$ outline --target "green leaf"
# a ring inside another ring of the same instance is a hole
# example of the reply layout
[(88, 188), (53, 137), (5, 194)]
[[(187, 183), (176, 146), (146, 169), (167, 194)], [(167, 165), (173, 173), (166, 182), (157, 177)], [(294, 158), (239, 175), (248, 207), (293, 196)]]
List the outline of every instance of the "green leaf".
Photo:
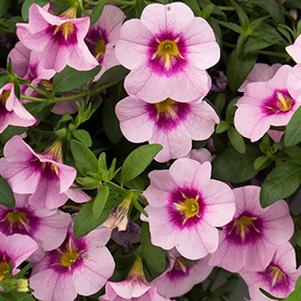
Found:
[(102, 185), (97, 194), (94, 200), (93, 209), (93, 214), (94, 218), (97, 218), (97, 216), (101, 215), (108, 199), (110, 192), (109, 188), (105, 185)]
[(92, 141), (90, 135), (87, 131), (82, 129), (79, 129), (72, 132), (72, 135), (83, 144), (87, 146), (87, 147), (91, 147), (92, 145)]
[(252, 0), (248, 2), (257, 6), (268, 12), (277, 23), (284, 23), (285, 21), (285, 20), (280, 8), (281, 6), (274, 0)]
[(228, 148), (218, 156), (213, 162), (213, 176), (218, 179), (223, 181), (227, 181), (235, 183), (241, 183), (247, 181), (255, 176), (257, 173), (253, 166), (255, 160), (260, 154), (257, 148), (251, 145), (246, 145), (246, 153), (242, 154), (238, 152), (233, 148)]
[(219, 134), (220, 134), (228, 130), (230, 126), (228, 122), (226, 121), (221, 121), (216, 127), (216, 133)]
[(255, 160), (254, 165), (254, 169), (259, 171), (260, 170), (264, 169), (267, 165), (268, 164), (269, 166), (269, 161), (270, 161), (269, 157), (268, 157), (264, 155), (259, 157)]
[(248, 17), (245, 12), (241, 7), (240, 5), (235, 2), (237, 1), (231, 0), (230, 1), (230, 2), (236, 11), (237, 14), (239, 18), (240, 24), (245, 27), (246, 26), (248, 25), (249, 21)]
[(281, 162), (272, 170), (266, 178), (262, 185), (261, 193), (260, 197), (262, 206), (265, 207), (273, 203), (278, 200), (291, 196), (298, 188), (301, 183), (301, 166), (291, 162)]
[(101, 0), (93, 9), (92, 13), (90, 17), (91, 23), (92, 24), (96, 23), (101, 16), (104, 8), (105, 2), (105, 0)]
[(102, 86), (113, 82), (117, 83), (123, 80), (124, 80), (125, 76), (130, 72), (128, 70), (121, 66), (116, 66), (107, 70), (100, 78), (97, 82), (97, 86)]
[(142, 224), (141, 233), (141, 254), (145, 264), (146, 264), (147, 268), (147, 270), (150, 274), (150, 280), (155, 278), (164, 272), (167, 266), (167, 262), (165, 254), (165, 252), (162, 248), (152, 245), (151, 240), (148, 223), (144, 223)]
[(300, 141), (301, 143), (301, 125), (300, 127), (301, 121), (301, 107), (299, 107), (290, 120), (286, 128), (284, 139), (286, 147), (297, 145)]
[(237, 131), (234, 127), (230, 127), (227, 132), (228, 137), (232, 145), (238, 152), (243, 154), (244, 153), (246, 152), (246, 147), (245, 142), (243, 138)]
[(216, 98), (214, 104), (215, 109), (217, 113), (221, 114), (225, 105), (226, 101), (226, 94), (224, 93), (219, 93)]
[(36, 3), (41, 6), (43, 6), (47, 4), (48, 2), (49, 4), (49, 0), (25, 0), (22, 6), (22, 16), (24, 21), (28, 21), (28, 15), (30, 6), (34, 3)]
[(85, 174), (88, 172), (97, 172), (98, 170), (98, 164), (96, 156), (95, 156), (91, 150), (81, 143), (76, 140), (71, 140), (71, 149), (72, 153), (76, 166), (81, 173)]
[(257, 54), (253, 53), (250, 53), (246, 55), (241, 55), (240, 57), (235, 49), (231, 54), (228, 62), (227, 73), (228, 80), (229, 86), (232, 90), (236, 92), (247, 76), (256, 62), (257, 58)]
[(0, 178), (0, 204), (4, 205), (10, 208), (14, 207), (15, 205), (15, 201), (13, 193), (10, 187), (6, 181), (1, 177)]
[(89, 71), (79, 71), (72, 68), (68, 66), (66, 66), (64, 70), (54, 76), (54, 91), (57, 92), (65, 92), (80, 88), (82, 85), (94, 79), (94, 77), (98, 74), (100, 70), (99, 66)]
[(121, 183), (125, 184), (135, 178), (143, 172), (153, 160), (154, 158), (162, 148), (162, 146), (158, 144), (150, 144), (148, 145), (143, 145), (139, 147), (129, 154), (127, 158), (125, 160), (122, 166), (121, 173)]
[(11, 0), (0, 0), (0, 17), (4, 15), (7, 11), (11, 4)]
[(235, 23), (230, 22), (226, 22), (216, 19), (214, 19), (215, 22), (239, 34), (240, 34), (242, 29), (241, 30), (241, 26), (240, 26)]

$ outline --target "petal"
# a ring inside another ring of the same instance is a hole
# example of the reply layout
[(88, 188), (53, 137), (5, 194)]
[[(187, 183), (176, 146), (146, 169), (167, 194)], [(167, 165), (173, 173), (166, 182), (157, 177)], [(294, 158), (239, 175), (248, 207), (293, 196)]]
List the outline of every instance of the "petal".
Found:
[(295, 41), (293, 45), (288, 46), (285, 48), (289, 55), (294, 59), (296, 63), (301, 63), (301, 36), (299, 36)]
[(185, 257), (189, 259), (194, 260), (202, 258), (213, 252), (217, 249), (218, 245), (218, 230), (207, 223), (203, 220), (197, 226), (186, 230), (184, 230), (177, 235), (177, 243), (175, 247), (180, 254)]
[[(46, 269), (30, 277), (29, 281), (30, 287), (34, 290), (33, 295), (37, 298), (41, 300), (62, 301), (73, 301), (77, 296), (71, 275), (68, 273), (59, 274), (52, 269)], [(47, 283), (47, 285), (44, 284)]]
[(167, 4), (166, 5), (160, 4), (151, 4), (146, 7), (143, 11), (141, 17), (141, 21), (145, 27), (149, 29), (153, 34), (158, 34), (162, 32), (171, 31), (177, 34), (184, 32), (194, 19), (194, 15), (192, 11), (186, 4), (179, 2)]
[(175, 182), (179, 186), (188, 186), (188, 187), (192, 186), (196, 188), (200, 188), (203, 186), (207, 186), (211, 175), (211, 166), (210, 162), (206, 162), (202, 164), (194, 160), (187, 158), (183, 158), (175, 161), (171, 166), (169, 170), (170, 174)]
[(277, 265), (278, 265), (282, 268), (281, 269), (288, 273), (291, 272), (296, 272), (296, 268), (297, 264), (296, 261), (296, 255), (294, 247), (288, 242), (287, 242), (278, 247), (277, 249), (273, 259)]
[(268, 207), (264, 209), (264, 213), (262, 214), (262, 218), (264, 222), (264, 233), (267, 240), (271, 243), (275, 245), (280, 245), (284, 243), (289, 240), (292, 236), (294, 232), (294, 224), (291, 216), (290, 216), (288, 204), (283, 200), (281, 200), (274, 203)]
[(216, 41), (214, 33), (212, 29), (205, 19), (197, 17), (190, 25), (185, 32), (184, 39), (187, 46), (188, 55), (188, 59), (190, 63), (197, 68), (204, 70), (208, 69), (214, 65), (219, 61), (220, 55), (220, 50), (219, 46)]
[(27, 70), (29, 65), (29, 61), (31, 50), (24, 46), (21, 42), (17, 42), (15, 46), (10, 52), (7, 57), (10, 58), (12, 62), (13, 67), (13, 71), (17, 74), (22, 77), (27, 73)]
[(231, 221), (233, 217), (235, 212), (235, 208), (234, 195), (232, 191), (229, 186), (222, 182), (215, 180), (210, 180), (207, 186), (201, 189), (202, 197), (204, 201), (205, 205), (205, 210), (204, 217), (209, 224), (213, 226), (219, 227), (223, 226)]
[(123, 134), (129, 141), (136, 143), (140, 143), (148, 140), (152, 137), (154, 129), (154, 122), (151, 121), (147, 113), (146, 108), (146, 103), (139, 99), (135, 97), (126, 97), (126, 98), (117, 103), (115, 111), (118, 118), (120, 122), (120, 127)]
[(169, 250), (176, 246), (178, 233), (179, 231), (170, 224), (167, 208), (163, 207), (155, 208), (147, 205), (146, 210), (149, 216), (148, 218), (149, 222), (151, 236), (151, 240), (154, 245), (162, 247), (164, 249)]
[(151, 32), (148, 29), (147, 30), (139, 19), (132, 19), (125, 22), (122, 27), (120, 33), (119, 39), (116, 44), (115, 51), (116, 57), (121, 64), (130, 70), (135, 69), (141, 66), (146, 65), (148, 56), (148, 45), (151, 40), (153, 36)]
[(65, 191), (66, 196), (73, 201), (77, 203), (83, 203), (88, 202), (91, 198), (91, 196), (87, 194), (81, 189), (77, 187), (72, 187)]

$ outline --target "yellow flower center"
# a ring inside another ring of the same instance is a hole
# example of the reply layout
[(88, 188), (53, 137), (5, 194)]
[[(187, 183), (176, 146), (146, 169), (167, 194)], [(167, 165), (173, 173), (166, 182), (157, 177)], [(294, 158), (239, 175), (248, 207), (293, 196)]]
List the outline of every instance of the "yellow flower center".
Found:
[(9, 97), (11, 92), (8, 90), (4, 90), (0, 96), (0, 103), (4, 105), (6, 104), (7, 100)]
[(174, 40), (170, 40), (168, 39), (163, 41), (157, 40), (158, 44), (157, 49), (157, 51), (153, 54), (152, 59), (154, 59), (158, 57), (164, 60), (164, 66), (167, 70), (170, 69), (173, 57), (174, 58), (183, 58), (180, 53), (178, 46), (178, 44), (179, 38), (178, 38)]
[(171, 118), (175, 118), (177, 117), (177, 113), (175, 109), (175, 104), (177, 103), (173, 100), (169, 98), (167, 98), (167, 99), (163, 101), (156, 104), (155, 105), (157, 112), (157, 119), (159, 119), (162, 113), (163, 114), (164, 114)]
[(6, 261), (0, 261), (0, 281), (1, 281), (7, 277), (10, 273), (10, 267), (8, 262)]
[(178, 203), (175, 203), (175, 208), (183, 214), (184, 218), (184, 223), (189, 219), (194, 217), (198, 215), (199, 213), (200, 208), (199, 207), (198, 196), (195, 198), (185, 198), (182, 202)]
[(279, 101), (276, 106), (281, 112), (285, 112), (290, 111), (293, 105), (293, 99), (288, 95), (283, 95), (283, 93), (279, 92), (277, 92), (277, 98)]
[(132, 279), (133, 278), (137, 281), (141, 283), (146, 284), (147, 282), (143, 269), (142, 257), (138, 256), (135, 261), (129, 272), (128, 277), (128, 279)]
[(234, 222), (233, 227), (229, 234), (234, 230), (239, 233), (241, 240), (244, 241), (246, 236), (251, 230), (252, 229), (256, 231), (257, 233), (261, 233), (260, 232), (256, 227), (254, 223), (254, 221), (258, 218), (254, 217), (246, 216), (241, 216), (239, 219)]
[(22, 225), (25, 229), (25, 230), (29, 232), (29, 228), (27, 222), (26, 224), (26, 219), (27, 215), (25, 212), (21, 211), (9, 211), (6, 216), (6, 220), (9, 222), (12, 227), (16, 224), (18, 224)]
[(272, 284), (271, 282), (272, 287), (273, 287), (284, 279), (286, 276), (280, 268), (276, 266), (271, 266), (270, 268), (272, 279)]
[(101, 39), (96, 42), (95, 47), (96, 59), (98, 59), (102, 56), (103, 56), (106, 50), (106, 45), (104, 40), (102, 39)]
[(175, 267), (184, 273), (187, 273), (187, 267), (183, 261), (181, 257), (177, 257), (179, 258), (176, 258), (175, 263)]
[(70, 267), (79, 259), (80, 255), (80, 254), (73, 245), (72, 241), (73, 240), (69, 239), (67, 251), (62, 252), (60, 259), (60, 264), (65, 267)]
[(62, 34), (66, 41), (68, 40), (70, 36), (74, 33), (75, 29), (74, 25), (73, 24), (69, 22), (66, 22), (62, 24), (55, 27), (55, 29), (53, 33), (55, 35), (59, 33)]

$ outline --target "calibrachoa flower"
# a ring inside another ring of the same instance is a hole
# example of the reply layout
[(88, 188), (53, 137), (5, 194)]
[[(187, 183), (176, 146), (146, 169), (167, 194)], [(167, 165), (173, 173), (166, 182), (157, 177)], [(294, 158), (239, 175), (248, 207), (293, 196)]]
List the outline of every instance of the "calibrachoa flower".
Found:
[(289, 55), (293, 58), (296, 63), (300, 64), (301, 62), (301, 35), (299, 35), (297, 39), (295, 41), (293, 45), (288, 46), (285, 48)]
[(2, 133), (9, 125), (25, 127), (31, 126), (35, 124), (36, 120), (22, 105), (16, 96), (14, 92), (14, 85), (10, 83), (3, 86), (0, 90), (0, 133)]
[(300, 105), (300, 101), (294, 97), (295, 93), (294, 89), (288, 89), (287, 82), (288, 76), (292, 71), (292, 67), (284, 64), (276, 73), (272, 79), (264, 82), (257, 82), (249, 83), (244, 89), (244, 96), (238, 100), (237, 105), (238, 108), (235, 114), (234, 121), (235, 126), (239, 133), (253, 142), (258, 140), (269, 130), (270, 126), (283, 126), (287, 125), (292, 116)]
[(177, 251), (173, 250), (169, 252), (169, 257), (170, 265), (167, 271), (165, 272), (158, 278), (153, 281), (152, 284), (157, 287), (159, 293), (163, 296), (170, 298), (181, 296), (185, 294), (191, 290), (194, 285), (203, 281), (208, 277), (211, 272), (213, 268), (208, 265), (208, 261), (209, 257), (204, 258), (192, 263), (188, 263), (184, 258), (179, 255)]
[(274, 64), (270, 66), (266, 64), (260, 63), (258, 63), (254, 65), (254, 66), (243, 83), (240, 87), (238, 91), (243, 92), (245, 88), (249, 83), (254, 82), (268, 81), (269, 80), (274, 76), (277, 71), (281, 66), (281, 64)]
[(134, 95), (148, 102), (153, 103), (159, 102), (170, 97), (178, 101), (185, 102), (193, 101), (206, 95), (210, 89), (211, 83), (210, 77), (205, 70), (217, 63), (220, 56), (219, 46), (216, 42), (213, 30), (203, 18), (195, 17), (188, 6), (179, 2), (167, 4), (150, 4), (143, 11), (140, 19), (132, 19), (124, 23), (121, 29), (120, 38), (116, 46), (116, 56), (120, 63), (131, 71), (125, 80), (125, 88), (129, 95)]
[(98, 301), (125, 301), (129, 300), (142, 301), (146, 300), (153, 301), (165, 301), (169, 300), (159, 295), (155, 286), (148, 284), (143, 271), (142, 261), (141, 257), (137, 257), (130, 271), (126, 280), (119, 282), (107, 282), (106, 287), (106, 294), (100, 297)]
[(74, 181), (76, 176), (76, 170), (72, 167), (61, 163), (60, 144), (55, 144), (53, 149), (50, 149), (43, 154), (38, 154), (27, 144), (23, 140), (20, 136), (14, 136), (4, 145), (4, 158), (0, 159), (0, 175), (6, 179), (15, 193), (26, 194), (32, 194), (29, 199), (29, 204), (35, 207), (52, 209), (63, 205), (68, 199), (67, 195), (65, 194)]
[[(32, 85), (37, 86), (40, 82), (44, 80), (46, 84), (48, 80), (49, 80), (55, 75), (55, 71), (51, 69), (45, 69), (43, 65), (40, 62), (43, 54), (36, 52), (32, 51), (26, 47), (19, 41), (15, 46), (13, 50), (9, 53), (8, 58), (10, 58), (12, 62), (13, 70), (16, 74), (20, 76), (24, 79), (29, 81)], [(27, 95), (34, 94), (31, 88), (23, 89), (25, 94)]]
[(118, 103), (116, 107), (116, 114), (120, 122), (120, 126), (123, 134), (129, 141), (137, 143), (148, 141), (151, 143), (159, 143), (164, 147), (156, 157), (157, 161), (162, 162), (181, 157), (186, 156), (192, 148), (192, 140), (205, 140), (209, 138), (214, 131), (215, 124), (219, 123), (219, 118), (212, 107), (204, 101), (200, 100), (195, 102), (187, 103), (177, 102), (169, 98), (161, 102), (154, 104), (148, 103), (133, 96), (129, 96)]
[(78, 294), (86, 296), (96, 293), (103, 287), (107, 280), (113, 273), (115, 265), (112, 256), (105, 245), (110, 238), (111, 231), (107, 229), (103, 228), (94, 230), (84, 237), (79, 239), (75, 239), (71, 229), (62, 245), (57, 249), (46, 253), (44, 258), (33, 268), (33, 273), (30, 279), (30, 286), (34, 291), (34, 296), (42, 301), (71, 301), (75, 299)]
[(32, 4), (29, 10), (29, 24), (21, 23), (17, 24), (17, 34), (21, 42), (28, 48), (39, 53), (43, 53), (40, 58), (44, 68), (48, 69), (52, 69), (58, 72), (62, 71), (66, 65), (78, 70), (88, 70), (92, 69), (98, 65), (97, 61), (90, 52), (84, 41), (84, 39), (89, 29), (90, 24), (89, 17), (77, 18), (73, 18), (67, 14), (61, 17), (53, 15), (47, 11), (48, 6), (42, 8), (36, 4)]
[(0, 282), (12, 274), (13, 275), (20, 271), (16, 268), (23, 262), (32, 254), (37, 250), (38, 246), (36, 242), (33, 239), (26, 235), (16, 234), (7, 236), (0, 232)]
[(15, 194), (16, 204), (14, 208), (10, 208), (0, 205), (0, 231), (5, 234), (10, 235), (16, 233), (28, 235), (32, 238), (46, 251), (54, 249), (61, 245), (66, 236), (68, 227), (71, 221), (70, 215), (59, 210), (52, 211), (44, 209), (37, 209), (30, 206), (28, 202), (28, 195), (23, 195)]
[(249, 288), (250, 297), (255, 301), (267, 301), (272, 300), (259, 291), (259, 287), (265, 290), (274, 296), (278, 298), (285, 298), (294, 290), (296, 282), (301, 273), (301, 269), (296, 269), (296, 258), (295, 251), (293, 247), (290, 243), (285, 243), (278, 248), (275, 253), (271, 261), (267, 267), (263, 270), (258, 272), (249, 272), (241, 271), (240, 274), (247, 284)]
[(202, 164), (194, 160), (186, 158), (182, 158), (174, 162), (171, 166), (169, 170), (163, 170), (153, 171), (149, 174), (150, 185), (144, 193), (150, 205), (145, 208), (149, 216), (147, 220), (150, 226), (151, 238), (153, 244), (169, 250), (175, 247), (180, 254), (189, 259), (200, 259), (213, 252), (218, 248), (218, 231), (215, 227), (220, 227), (226, 224), (232, 219), (235, 209), (234, 198), (231, 189), (225, 184), (216, 180), (210, 179), (211, 173), (211, 165), (208, 161)]
[(247, 271), (259, 271), (265, 269), (271, 260), (277, 247), (288, 241), (292, 237), (294, 230), (294, 226), (287, 203), (283, 200), (279, 200), (268, 207), (263, 209), (259, 203), (260, 187), (256, 186), (245, 186), (233, 190), (235, 195), (236, 211), (233, 220), (220, 231), (220, 243), (217, 251), (211, 257), (209, 261), (209, 265), (220, 266), (232, 272), (237, 272), (243, 269)]
[(95, 79), (98, 79), (105, 71), (114, 66), (119, 65), (119, 63), (115, 56), (115, 46), (117, 41), (119, 37), (121, 26), (125, 18), (124, 12), (117, 7), (112, 5), (105, 5), (103, 12), (101, 16), (97, 22), (91, 26), (87, 35), (85, 41), (90, 51), (94, 55), (98, 62), (101, 66), (101, 70)]

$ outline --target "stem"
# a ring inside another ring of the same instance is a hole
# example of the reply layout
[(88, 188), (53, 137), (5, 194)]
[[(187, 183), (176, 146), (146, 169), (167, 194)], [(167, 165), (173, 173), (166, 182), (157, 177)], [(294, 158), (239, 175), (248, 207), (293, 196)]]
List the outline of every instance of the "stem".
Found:
[[(259, 50), (258, 53), (259, 54), (270, 56), (281, 58), (288, 58), (288, 55), (285, 53), (279, 52), (267, 51), (263, 50)], [(236, 48), (236, 45), (226, 42), (223, 42), (223, 45), (230, 48)]]
[(24, 95), (21, 95), (21, 99), (28, 100), (35, 102), (41, 102), (58, 103), (71, 101), (73, 100), (87, 96), (92, 96), (97, 94), (118, 83), (116, 82), (112, 82), (97, 88), (93, 90), (91, 90), (77, 94), (64, 97), (56, 97), (48, 99), (44, 98), (33, 97)]
[(216, 7), (223, 11), (234, 11), (236, 10), (232, 7), (226, 6), (218, 6)]
[(29, 83), (26, 83), (25, 85), (35, 91), (41, 95), (46, 96), (44, 97), (48, 97), (48, 94), (44, 91), (41, 89), (40, 89), (37, 87)]

